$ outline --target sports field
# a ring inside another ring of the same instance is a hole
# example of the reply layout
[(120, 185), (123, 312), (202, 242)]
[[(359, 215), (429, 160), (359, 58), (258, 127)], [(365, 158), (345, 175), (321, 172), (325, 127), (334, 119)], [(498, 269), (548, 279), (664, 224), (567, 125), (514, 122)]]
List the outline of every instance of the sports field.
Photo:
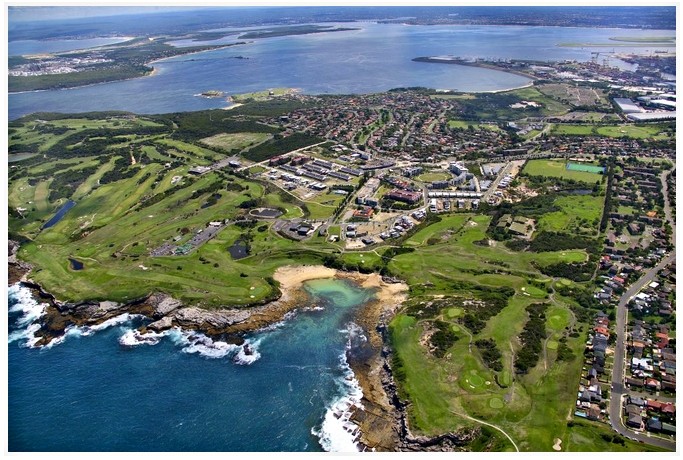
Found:
[(531, 176), (558, 177), (564, 179), (571, 179), (592, 184), (602, 179), (602, 175), (594, 172), (588, 172), (584, 170), (576, 170), (567, 168), (567, 163), (565, 160), (543, 159), (534, 159), (527, 162), (523, 170), (523, 172)]
[(590, 164), (580, 163), (574, 163), (570, 162), (566, 165), (567, 170), (574, 171), (582, 171), (592, 173), (603, 174), (605, 170), (605, 167)]

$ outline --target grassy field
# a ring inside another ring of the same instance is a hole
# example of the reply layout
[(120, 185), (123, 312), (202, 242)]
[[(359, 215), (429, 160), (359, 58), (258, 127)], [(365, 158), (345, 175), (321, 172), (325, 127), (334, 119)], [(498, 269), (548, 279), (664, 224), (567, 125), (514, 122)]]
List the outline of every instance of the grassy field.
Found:
[(571, 179), (584, 182), (588, 184), (592, 185), (597, 181), (601, 181), (603, 176), (601, 174), (570, 170), (566, 169), (566, 161), (562, 160), (542, 159), (537, 159), (533, 160), (529, 160), (524, 167), (523, 172), (531, 176), (559, 177), (565, 179)]
[[(567, 327), (574, 323), (573, 317), (564, 299), (558, 297), (552, 301), (546, 315), (547, 340), (543, 344), (545, 353), (527, 375), (518, 375), (512, 370), (515, 354), (521, 345), (518, 338), (528, 318), (525, 308), (532, 303), (549, 302), (547, 287), (552, 280), (540, 274), (534, 266), (564, 261), (586, 261), (585, 251), (567, 251), (532, 254), (510, 251), (500, 245), (481, 244), (486, 240), (485, 231), (490, 221), (488, 216), (459, 214), (445, 217), (439, 222), (419, 231), (403, 244), (416, 251), (395, 256), (388, 266), (392, 272), (407, 280), (411, 287), (411, 302), (436, 296), (468, 296), (467, 291), (452, 288), (455, 282), (463, 282), (482, 286), (514, 288), (514, 293), (503, 310), (491, 317), (479, 333), (473, 334), (461, 322), (466, 309), (456, 303), (448, 303), (432, 317), (449, 322), (459, 338), (442, 359), (432, 355), (423, 344), (431, 319), (411, 316), (404, 311), (391, 322), (392, 343), (400, 360), (401, 390), (411, 401), (410, 411), (411, 429), (423, 434), (432, 434), (467, 426), (473, 422), (456, 415), (465, 414), (494, 424), (507, 432), (523, 450), (551, 451), (556, 437), (566, 442), (573, 433), (565, 419), (573, 410), (584, 342), (583, 337), (565, 337)], [(567, 224), (590, 220), (592, 228), (602, 206), (601, 197), (583, 196), (557, 197), (557, 205), (569, 216)], [(474, 346), (470, 349), (470, 341), (492, 338), (501, 353), (502, 371), (489, 370)], [(560, 339), (565, 341), (576, 357), (568, 361), (557, 361), (557, 350)], [(581, 449), (591, 450), (589, 441), (581, 443)]]
[(520, 276), (538, 273), (534, 263), (543, 266), (560, 262), (578, 262), (587, 260), (587, 253), (582, 250), (571, 250), (555, 252), (532, 253), (511, 251), (500, 244), (493, 246), (476, 244), (487, 238), (485, 232), (490, 222), (490, 216), (460, 214), (446, 217), (440, 222), (421, 230), (406, 241), (404, 246), (418, 248), (415, 252), (395, 256), (388, 266), (392, 272), (407, 280), (409, 284), (419, 286), (416, 291), (433, 294), (441, 294), (445, 286), (454, 281), (462, 280), (471, 281), (493, 287), (508, 285), (518, 288), (526, 284)]
[(624, 137), (634, 139), (651, 139), (662, 140), (670, 138), (665, 130), (665, 126), (656, 124), (650, 125), (635, 125), (631, 124), (613, 125), (568, 124), (563, 123), (554, 125), (551, 133), (556, 135), (599, 136), (617, 138)]
[(499, 127), (495, 124), (487, 123), (480, 123), (472, 122), (461, 120), (449, 120), (448, 125), (451, 128), (468, 129), (470, 126), (474, 129), (485, 129), (493, 131), (501, 131)]
[(86, 130), (103, 128), (115, 130), (148, 127), (159, 127), (164, 126), (145, 117), (135, 116), (113, 116), (100, 119), (76, 118), (69, 118), (50, 120), (33, 119), (22, 121), (14, 121), (9, 123), (10, 135), (10, 142), (20, 139), (22, 144), (36, 144), (40, 153), (48, 150), (58, 142), (70, 136)]
[(201, 139), (201, 142), (210, 147), (215, 147), (227, 151), (235, 150), (240, 151), (244, 149), (266, 141), (272, 138), (272, 135), (265, 133), (237, 133), (229, 134), (224, 133)]
[[(242, 193), (223, 191), (217, 205), (206, 208), (200, 206), (205, 197), (191, 198), (192, 193), (215, 180), (212, 174), (206, 175), (168, 199), (146, 208), (141, 212), (133, 211), (138, 200), (152, 186), (153, 176), (138, 186), (144, 170), (129, 179), (100, 187), (83, 199), (54, 227), (39, 234), (33, 243), (22, 248), (22, 256), (44, 268), (34, 274), (34, 279), (61, 299), (105, 298), (122, 301), (146, 295), (153, 281), (155, 288), (189, 302), (199, 302), (208, 307), (231, 303), (244, 303), (265, 298), (272, 293), (272, 287), (263, 280), (279, 265), (267, 260), (291, 260), (287, 254), (278, 251), (300, 249), (296, 243), (265, 233), (255, 232), (253, 255), (262, 257), (253, 267), (246, 261), (233, 261), (226, 249), (243, 231), (235, 227), (229, 227), (199, 249), (186, 256), (150, 257), (148, 251), (181, 233), (179, 227), (187, 227), (191, 233), (204, 227), (206, 222), (235, 216), (238, 210), (236, 205), (244, 199)], [(85, 263), (85, 270), (74, 271), (69, 268), (67, 258), (76, 255)], [(242, 182), (250, 194), (257, 197), (264, 191), (258, 184)], [(69, 237), (79, 231), (82, 227), (94, 229), (86, 236), (72, 243)], [(109, 209), (108, 213), (99, 213), (100, 209)]]
[(563, 83), (553, 83), (538, 86), (538, 90), (544, 94), (558, 100), (564, 100), (574, 106), (609, 105), (609, 102), (603, 90), (598, 88), (593, 88), (585, 86), (571, 85)]
[(561, 210), (545, 214), (538, 220), (537, 229), (541, 230), (579, 234), (595, 235), (597, 231), (597, 226), (601, 217), (604, 204), (604, 196), (580, 195), (572, 195), (570, 196), (562, 196), (555, 199), (554, 204), (562, 209)]
[(552, 134), (557, 135), (567, 135), (588, 136), (597, 134), (595, 127), (591, 125), (584, 125), (562, 124), (555, 124), (552, 129)]
[(425, 182), (430, 182), (446, 180), (451, 179), (452, 175), (446, 172), (440, 171), (426, 172), (416, 177), (416, 179)]
[(644, 125), (640, 126), (636, 125), (618, 125), (614, 126), (601, 126), (597, 128), (597, 134), (608, 137), (626, 137), (634, 139), (666, 139), (670, 137), (664, 133), (661, 127), (657, 125)]

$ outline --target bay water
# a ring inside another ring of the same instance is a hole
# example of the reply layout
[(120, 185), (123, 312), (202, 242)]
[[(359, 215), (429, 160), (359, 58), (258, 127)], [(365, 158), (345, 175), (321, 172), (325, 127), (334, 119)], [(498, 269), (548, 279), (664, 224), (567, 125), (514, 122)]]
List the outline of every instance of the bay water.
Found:
[[(617, 37), (672, 36), (672, 31), (660, 30), (510, 26), (421, 26), (359, 22), (327, 25), (354, 28), (358, 30), (248, 40), (248, 44), (167, 59), (153, 64), (157, 71), (153, 76), (70, 89), (9, 94), (9, 120), (38, 111), (71, 112), (119, 110), (150, 114), (228, 107), (226, 100), (201, 98), (196, 95), (211, 89), (236, 94), (278, 87), (297, 88), (307, 94), (373, 93), (400, 87), (417, 86), (462, 91), (498, 91), (527, 85), (530, 80), (522, 76), (478, 67), (412, 62), (413, 58), (421, 56), (452, 55), (467, 58), (506, 59), (530, 59), (543, 61), (590, 60), (593, 52), (602, 52), (600, 59), (610, 57), (612, 65), (620, 65), (614, 54), (631, 52), (650, 53), (667, 45), (639, 47), (609, 39)], [(239, 39), (233, 35), (213, 42), (219, 44), (234, 43)], [(581, 44), (606, 44), (602, 47), (588, 47)]]
[(363, 333), (352, 321), (354, 311), (372, 298), (373, 292), (345, 280), (323, 279), (304, 283), (310, 298), (281, 323), (246, 337), (250, 350), (210, 339), (200, 334), (177, 330), (142, 336), (133, 331), (144, 319), (125, 315), (93, 328), (70, 328), (64, 339), (43, 348), (32, 347), (33, 336), (44, 307), (32, 298), (28, 289), (17, 284), (9, 288), (8, 413), (8, 451), (224, 451), (245, 452), (356, 451), (352, 424), (347, 421), (350, 404), (359, 404), (362, 393), (346, 361), (346, 351), (353, 339), (362, 339)]

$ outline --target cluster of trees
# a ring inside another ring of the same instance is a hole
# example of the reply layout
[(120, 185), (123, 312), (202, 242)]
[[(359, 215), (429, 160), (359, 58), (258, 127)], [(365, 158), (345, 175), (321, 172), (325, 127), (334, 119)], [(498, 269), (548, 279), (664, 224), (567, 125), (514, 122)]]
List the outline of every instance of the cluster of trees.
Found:
[(372, 273), (377, 271), (381, 268), (370, 264), (352, 263), (345, 261), (340, 257), (331, 254), (327, 254), (322, 259), (322, 264), (327, 267), (341, 270), (346, 271), (356, 271), (367, 274)]
[[(530, 183), (531, 186), (536, 189), (547, 190), (551, 187), (555, 190), (570, 191), (591, 188), (592, 194), (597, 195), (600, 191), (600, 180), (597, 180), (591, 187), (590, 183), (572, 179), (566, 179), (555, 177), (551, 177), (539, 175), (530, 175), (524, 172), (521, 172), (518, 177), (523, 178)], [(604, 175), (602, 179), (604, 180)]]
[(130, 178), (134, 176), (139, 172), (139, 168), (134, 167), (130, 167), (128, 158), (124, 157), (121, 157), (115, 160), (113, 169), (108, 171), (103, 174), (99, 181), (100, 185), (102, 185), (118, 181)]
[(589, 281), (592, 277), (595, 266), (594, 262), (590, 261), (580, 263), (576, 262), (572, 263), (562, 262), (538, 267), (543, 274), (554, 277), (560, 277), (579, 282)]
[(286, 137), (277, 134), (270, 140), (252, 148), (243, 154), (244, 157), (252, 161), (258, 162), (317, 143), (321, 142), (325, 139), (303, 133), (296, 132)]
[(615, 163), (611, 162), (608, 167), (607, 182), (607, 187), (605, 199), (604, 206), (603, 214), (600, 223), (600, 232), (604, 232), (607, 228), (609, 221), (609, 215), (611, 211), (613, 203), (612, 202), (612, 183), (614, 175), (614, 164)]
[(604, 441), (616, 444), (625, 445), (625, 441), (622, 435), (607, 433), (602, 433), (601, 436)]
[(571, 309), (574, 313), (578, 321), (584, 323), (588, 323), (592, 321), (596, 312), (602, 309), (602, 306), (599, 300), (594, 297), (591, 291), (582, 288), (576, 285), (571, 286), (557, 286), (556, 289), (557, 293), (563, 296), (572, 298), (575, 302), (570, 302), (569, 305)]
[(408, 302), (404, 311), (407, 315), (420, 319), (427, 319), (432, 318), (440, 314), (443, 309), (458, 305), (454, 303), (457, 299), (450, 297), (449, 298), (433, 299), (428, 301), (414, 300)]
[(529, 315), (529, 319), (519, 337), (522, 345), (515, 358), (515, 363), (516, 373), (525, 374), (537, 364), (542, 350), (542, 342), (546, 337), (545, 318), (545, 312), (548, 308), (548, 304), (543, 303), (541, 304), (531, 304), (526, 309)]
[(480, 339), (474, 342), (478, 349), (485, 364), (491, 369), (495, 371), (503, 371), (502, 359), (502, 355), (496, 344), (495, 340), (488, 338), (490, 339)]
[(176, 127), (173, 133), (173, 138), (187, 142), (191, 142), (218, 134), (223, 133), (239, 133), (243, 132), (260, 133), (277, 133), (280, 129), (250, 120), (234, 120), (232, 111), (228, 116), (224, 110), (206, 110), (207, 111), (173, 113), (164, 115), (158, 115), (159, 120), (169, 123), (174, 123)]
[(529, 250), (533, 252), (561, 251), (571, 249), (585, 249), (590, 253), (600, 253), (600, 243), (594, 239), (572, 234), (556, 232), (541, 231), (534, 239), (529, 246)]
[(445, 356), (448, 350), (459, 338), (454, 332), (450, 323), (436, 319), (432, 324), (437, 330), (431, 336), (429, 340), (433, 353), (437, 358), (441, 358)]
[(45, 153), (50, 157), (63, 159), (68, 158), (91, 156), (100, 156), (105, 152), (109, 153), (111, 146), (121, 143), (121, 138), (116, 136), (121, 136), (134, 135), (141, 136), (157, 134), (167, 132), (168, 128), (165, 126), (136, 126), (132, 128), (109, 129), (102, 127), (95, 129), (88, 129), (77, 132), (59, 141), (49, 148)]
[(78, 169), (65, 170), (64, 172), (55, 175), (50, 185), (49, 201), (52, 202), (62, 198), (69, 198), (82, 183), (100, 167), (96, 164), (95, 166)]
[(236, 116), (261, 117), (276, 117), (288, 114), (295, 111), (303, 109), (316, 107), (317, 102), (309, 101), (302, 101), (296, 99), (281, 97), (260, 101), (255, 101), (230, 110), (230, 115)]
[(518, 103), (522, 100), (519, 96), (511, 93), (479, 93), (475, 99), (458, 99), (458, 106), (452, 118), (457, 118), (469, 121), (477, 121), (490, 119), (495, 120), (508, 120), (517, 119), (523, 117), (539, 117), (543, 115), (543, 107), (527, 107), (523, 109), (513, 109), (509, 106)]
[(244, 209), (251, 209), (259, 207), (263, 201), (259, 198), (250, 198), (246, 200), (241, 202), (238, 206), (239, 208)]
[(479, 333), (485, 326), (488, 319), (496, 315), (506, 307), (509, 299), (513, 296), (515, 292), (513, 288), (507, 286), (503, 286), (495, 289), (482, 286), (476, 286), (472, 292), (475, 298), (481, 301), (473, 305), (462, 305), (466, 312), (461, 319), (462, 324), (475, 334)]
[(570, 361), (574, 359), (575, 355), (569, 347), (566, 342), (566, 337), (562, 337), (559, 341), (559, 344), (557, 350), (557, 361)]

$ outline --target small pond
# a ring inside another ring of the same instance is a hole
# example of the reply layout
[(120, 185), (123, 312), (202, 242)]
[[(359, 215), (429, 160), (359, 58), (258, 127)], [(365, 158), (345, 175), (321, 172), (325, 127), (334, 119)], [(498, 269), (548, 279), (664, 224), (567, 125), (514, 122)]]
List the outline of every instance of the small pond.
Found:
[(238, 260), (244, 258), (248, 256), (248, 248), (246, 243), (244, 240), (238, 239), (228, 250), (231, 256), (234, 260)]
[(74, 270), (81, 270), (84, 268), (84, 264), (81, 262), (75, 259), (71, 258), (67, 259), (69, 260), (71, 267)]
[(277, 209), (269, 208), (262, 208), (260, 209), (252, 210), (250, 213), (253, 217), (264, 218), (270, 219), (279, 217), (283, 213)]
[(70, 200), (64, 204), (50, 220), (43, 225), (42, 229), (46, 229), (51, 227), (58, 223), (71, 208), (76, 205), (76, 202)]

